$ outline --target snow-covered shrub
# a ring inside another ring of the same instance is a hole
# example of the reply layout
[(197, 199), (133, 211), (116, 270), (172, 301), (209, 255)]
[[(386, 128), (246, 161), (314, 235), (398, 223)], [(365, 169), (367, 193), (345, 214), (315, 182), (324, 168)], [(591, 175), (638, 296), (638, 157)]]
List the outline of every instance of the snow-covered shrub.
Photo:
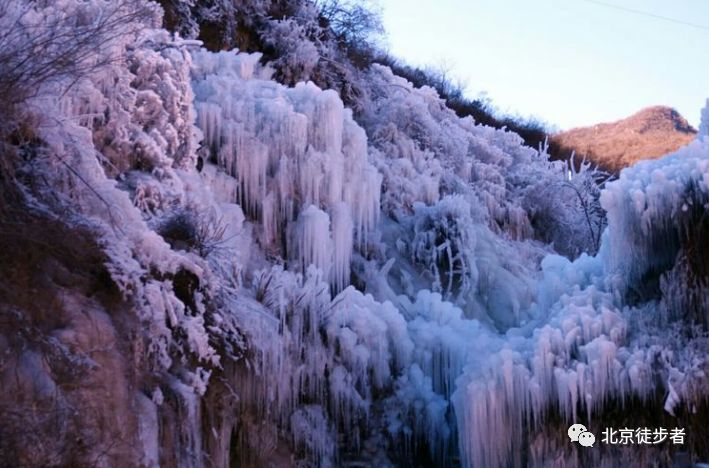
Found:
[(598, 200), (605, 175), (584, 161), (577, 168), (574, 163), (550, 162), (546, 146), (537, 151), (525, 146), (516, 134), (474, 124), (471, 118), (458, 118), (453, 111), (447, 108), (434, 90), (426, 87), (417, 89), (385, 67), (375, 66), (368, 73), (368, 94), (370, 101), (360, 119), (370, 136), (371, 143), (381, 154), (379, 169), (384, 174), (383, 210), (395, 218), (410, 211), (415, 202), (434, 203), (442, 196), (452, 194), (465, 196), (475, 213), (487, 219), (488, 226), (495, 232), (503, 232), (517, 240), (535, 238), (554, 245), (557, 250), (575, 258), (580, 252), (596, 252), (604, 223), (604, 216)]
[(475, 242), (474, 223), (470, 213), (470, 206), (460, 197), (449, 196), (444, 198), (434, 206), (428, 207), (420, 203), (414, 204), (414, 235), (411, 245), (412, 260), (427, 268), (432, 276), (432, 288), (448, 297), (466, 293), (477, 283), (478, 275), (473, 255)]
[[(66, 54), (78, 53), (80, 67), (85, 59), (89, 65), (80, 76), (59, 73), (42, 82), (42, 89), (18, 105), (24, 115), (33, 117), (36, 155), (30, 160), (17, 162), (18, 169), (29, 176), (14, 181), (22, 186), (26, 208), (59, 217), (78, 226), (90, 226), (104, 256), (105, 277), (100, 280), (111, 285), (114, 302), (121, 304), (108, 314), (98, 306), (90, 308), (77, 301), (70, 307), (88, 315), (65, 321), (68, 329), (56, 338), (68, 344), (74, 341), (95, 349), (110, 349), (115, 359), (104, 372), (116, 372), (102, 382), (90, 381), (95, 398), (112, 400), (112, 392), (102, 393), (105, 383), (115, 384), (115, 392), (121, 395), (121, 407), (141, 408), (134, 419), (113, 421), (113, 427), (136, 438), (140, 428), (140, 449), (121, 463), (115, 451), (100, 452), (103, 448), (86, 439), (95, 461), (77, 464), (91, 464), (104, 457), (118, 465), (137, 465), (153, 456), (147, 452), (158, 444), (157, 415), (180, 414), (185, 418), (176, 429), (175, 453), (200, 452), (198, 413), (199, 395), (205, 392), (211, 371), (219, 365), (220, 357), (210, 342), (210, 318), (206, 312), (214, 288), (206, 262), (195, 255), (172, 250), (151, 228), (152, 217), (180, 204), (186, 193), (180, 176), (193, 167), (196, 145), (190, 81), (180, 74), (190, 69), (184, 43), (173, 41), (168, 33), (153, 29), (159, 21), (158, 9), (149, 2), (66, 1), (56, 2), (15, 2), (32, 22), (16, 21), (10, 30), (20, 38), (44, 33), (39, 24), (52, 25), (54, 20), (66, 21), (59, 31), (49, 31), (45, 39), (68, 38)], [(73, 31), (90, 35), (91, 28), (121, 18), (132, 18), (125, 28), (95, 33), (101, 42), (83, 49), (85, 42), (74, 43)], [(159, 389), (169, 396), (160, 409), (141, 393)], [(87, 409), (73, 412), (87, 428), (91, 428), (92, 413)], [(29, 62), (42, 65), (43, 52), (29, 47)], [(115, 329), (128, 322), (133, 326), (120, 336)], [(67, 286), (72, 295), (95, 295), (78, 291), (72, 284)], [(137, 447), (138, 440), (116, 443)], [(46, 50), (46, 57), (52, 58), (53, 45)], [(92, 335), (99, 335), (100, 341), (87, 341)], [(56, 331), (49, 322), (47, 336)], [(94, 433), (111, 434), (105, 427)], [(95, 330), (87, 335), (82, 326)], [(129, 2), (135, 9), (123, 10)], [(43, 181), (39, 188), (34, 180)], [(149, 15), (136, 15), (147, 10)]]
[[(263, 21), (272, 16), (281, 17), (276, 11), (270, 11), (274, 3), (270, 0), (237, 1), (233, 0), (158, 0), (165, 11), (165, 27), (170, 31), (178, 32), (182, 38), (199, 39), (212, 51), (246, 46), (245, 42), (252, 40), (255, 35), (258, 39), (258, 31)], [(250, 49), (259, 49), (261, 43), (249, 44)], [(292, 2), (283, 2), (285, 10), (289, 7)]]
[[(115, 176), (135, 169), (142, 172), (152, 172), (159, 177), (168, 177), (173, 169), (183, 169), (195, 166), (198, 136), (194, 127), (194, 110), (191, 104), (193, 97), (189, 81), (190, 60), (184, 46), (179, 42), (174, 42), (166, 32), (143, 30), (136, 43), (126, 51), (125, 68), (113, 67), (90, 79), (84, 78), (76, 83), (76, 93), (69, 93), (62, 101), (67, 113), (92, 130), (93, 143), (102, 155), (102, 162), (111, 175)], [(140, 182), (150, 181), (144, 178), (136, 180), (136, 195), (141, 191)]]
[(530, 185), (525, 191), (523, 206), (528, 214), (536, 237), (545, 242), (553, 245), (555, 250), (571, 258), (575, 258), (583, 252), (594, 254), (598, 251), (601, 235), (606, 224), (605, 213), (600, 203), (600, 193), (609, 176), (584, 160), (576, 167), (573, 157), (563, 164), (549, 164), (553, 168), (555, 177), (548, 177)]
[(543, 162), (536, 151), (522, 145), (522, 140), (512, 133), (475, 125), (471, 118), (458, 118), (453, 111), (447, 108), (433, 89), (425, 87), (418, 90), (405, 80), (392, 74), (389, 68), (374, 65), (367, 73), (368, 93), (370, 101), (359, 119), (371, 137), (371, 143), (381, 154), (378, 165), (384, 176), (383, 206), (389, 214), (410, 213), (414, 202), (434, 203), (443, 195), (464, 194), (476, 212), (482, 212), (494, 230), (502, 229), (514, 236), (525, 236), (529, 230), (529, 224), (519, 208), (519, 190), (529, 183), (532, 178), (542, 174)]
[[(371, 61), (373, 37), (380, 32), (379, 16), (375, 9), (360, 2), (305, 2), (297, 0), (213, 0), (201, 2), (170, 0), (160, 0), (166, 10), (166, 27), (186, 37), (201, 39), (209, 51), (239, 49), (246, 52), (258, 52), (262, 54), (261, 60), (274, 70), (274, 78), (281, 83), (292, 85), (302, 81), (313, 80), (320, 88), (336, 90), (344, 102), (355, 111), (359, 109), (365, 92), (356, 66), (366, 67)], [(357, 56), (364, 56), (364, 63), (357, 63)]]
[(197, 225), (199, 221), (196, 219), (196, 215), (191, 213), (182, 211), (174, 214), (164, 221), (158, 229), (158, 233), (169, 243), (173, 249), (177, 249), (188, 250), (196, 248), (198, 244), (197, 238), (199, 229)]
[(203, 214), (183, 210), (173, 213), (159, 225), (157, 231), (174, 249), (191, 250), (198, 252), (200, 256), (207, 257), (226, 242), (225, 233), (227, 228), (222, 217), (218, 216), (214, 211)]
[(271, 22), (268, 34), (265, 38), (265, 45), (274, 49), (276, 58), (269, 63), (277, 72), (278, 80), (286, 84), (293, 85), (301, 81), (309, 81), (320, 59), (320, 51), (322, 47), (313, 42), (318, 36), (318, 23), (313, 9), (304, 8), (303, 14), (293, 18), (287, 18)]
[[(0, 5), (0, 82), (0, 98), (3, 108), (3, 115), (12, 116), (14, 108), (28, 99), (49, 91), (48, 86), (59, 86), (58, 93), (64, 92), (83, 76), (107, 67), (120, 57), (120, 48), (115, 47), (119, 36), (133, 36), (139, 29), (142, 22), (155, 19), (157, 11), (143, 0), (119, 0), (115, 2), (78, 2), (67, 0), (56, 3), (45, 4), (29, 1), (1, 0)], [(2, 125), (9, 125), (5, 120)]]

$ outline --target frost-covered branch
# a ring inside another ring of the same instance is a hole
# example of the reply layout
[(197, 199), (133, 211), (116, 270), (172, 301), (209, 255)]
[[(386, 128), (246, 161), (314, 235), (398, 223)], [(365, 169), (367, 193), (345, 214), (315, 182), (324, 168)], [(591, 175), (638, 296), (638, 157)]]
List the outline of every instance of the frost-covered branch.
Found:
[(123, 36), (136, 33), (142, 24), (138, 21), (151, 15), (151, 8), (142, 0), (121, 0), (114, 2), (98, 1), (72, 5), (68, 8), (58, 8), (54, 5), (34, 0), (0, 0), (0, 101), (3, 107), (0, 111), (5, 115), (11, 115), (17, 105), (42, 92), (46, 84), (62, 82), (64, 88), (70, 87), (81, 77), (99, 68), (115, 62), (120, 56), (121, 51), (114, 48), (114, 41)]

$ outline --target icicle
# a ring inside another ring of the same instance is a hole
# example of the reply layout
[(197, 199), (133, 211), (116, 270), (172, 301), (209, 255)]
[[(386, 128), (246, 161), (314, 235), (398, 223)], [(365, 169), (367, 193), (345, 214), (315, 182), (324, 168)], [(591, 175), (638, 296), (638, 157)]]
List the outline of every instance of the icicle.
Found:
[(350, 264), (352, 254), (353, 238), (353, 225), (348, 204), (340, 203), (333, 207), (332, 212), (333, 263), (332, 281), (335, 287), (338, 291), (343, 289), (349, 282)]
[(202, 458), (202, 436), (200, 416), (200, 402), (193, 389), (176, 379), (173, 379), (170, 384), (178, 399), (181, 427), (179, 427), (179, 436), (181, 456), (180, 459), (182, 466), (190, 468), (198, 468), (204, 466)]
[(330, 271), (332, 260), (332, 249), (330, 235), (330, 219), (328, 214), (311, 204), (309, 207), (302, 211), (298, 219), (296, 231), (298, 251), (298, 260), (303, 271), (311, 264), (320, 269), (326, 278)]
[(317, 94), (315, 101), (315, 108), (310, 122), (309, 137), (310, 142), (317, 150), (329, 153), (335, 153), (341, 151), (342, 145), (343, 121), (343, 112), (344, 108), (342, 102), (337, 94), (334, 90), (327, 90)]

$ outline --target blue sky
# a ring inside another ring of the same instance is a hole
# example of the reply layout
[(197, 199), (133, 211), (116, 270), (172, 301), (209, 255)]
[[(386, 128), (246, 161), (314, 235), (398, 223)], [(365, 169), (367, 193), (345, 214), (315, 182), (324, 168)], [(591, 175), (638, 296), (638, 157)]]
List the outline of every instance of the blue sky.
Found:
[[(468, 94), (473, 97), (484, 90), (502, 111), (535, 116), (562, 129), (619, 119), (650, 105), (667, 105), (675, 108), (696, 127), (705, 100), (709, 95), (709, 29), (701, 29), (612, 9), (584, 0), (380, 0), (387, 37), (385, 41), (392, 54), (414, 65), (447, 65), (453, 74), (467, 83)], [(709, 27), (709, 0), (602, 0), (623, 7), (645, 11)]]

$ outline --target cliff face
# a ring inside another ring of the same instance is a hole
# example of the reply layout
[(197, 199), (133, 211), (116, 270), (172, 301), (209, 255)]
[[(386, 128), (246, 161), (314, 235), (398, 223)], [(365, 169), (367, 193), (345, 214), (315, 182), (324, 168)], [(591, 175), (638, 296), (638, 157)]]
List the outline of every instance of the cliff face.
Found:
[(0, 242), (4, 247), (0, 253), (0, 273), (3, 279), (0, 285), (0, 347), (3, 351), (0, 384), (3, 400), (0, 406), (3, 422), (0, 432), (0, 452), (8, 466), (58, 466), (64, 464), (95, 466), (109, 460), (129, 466), (137, 466), (140, 460), (138, 420), (138, 395), (135, 391), (140, 358), (128, 337), (136, 335), (138, 323), (130, 319), (130, 309), (110, 282), (104, 263), (106, 259), (91, 232), (39, 214), (0, 209)]
[(693, 140), (698, 132), (676, 110), (663, 106), (655, 106), (644, 109), (629, 117), (615, 122), (598, 124), (590, 127), (576, 128), (554, 135), (552, 140), (561, 147), (562, 154), (574, 151), (580, 156), (585, 156), (593, 162), (610, 171), (616, 172), (642, 159), (653, 159), (675, 151)]

